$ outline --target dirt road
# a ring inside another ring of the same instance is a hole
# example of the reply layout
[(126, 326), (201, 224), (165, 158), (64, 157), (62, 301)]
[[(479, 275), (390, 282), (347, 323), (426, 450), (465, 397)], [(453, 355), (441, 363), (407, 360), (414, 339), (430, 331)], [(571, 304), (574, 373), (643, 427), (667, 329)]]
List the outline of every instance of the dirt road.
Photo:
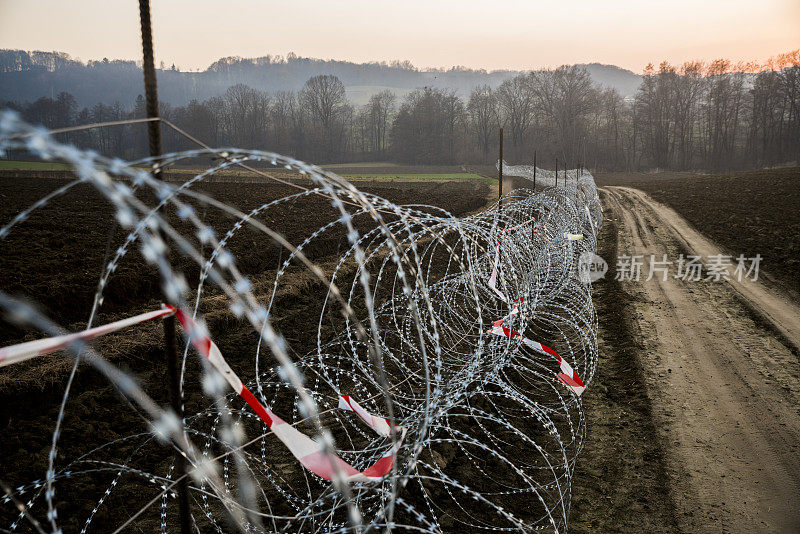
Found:
[[(689, 532), (800, 532), (800, 307), (783, 296), (780, 291), (752, 281), (690, 282), (673, 278), (674, 266), (665, 282), (659, 274), (647, 282), (650, 254), (674, 260), (681, 254), (711, 255), (724, 252), (669, 208), (655, 202), (640, 190), (618, 187), (603, 188), (607, 216), (619, 226), (619, 254), (644, 255), (641, 281), (622, 282), (625, 291), (633, 296), (635, 330), (642, 333), (644, 380), (652, 407), (652, 417), (665, 458), (668, 486), (678, 530)], [(609, 276), (614, 276), (616, 258), (605, 258), (610, 262)]]

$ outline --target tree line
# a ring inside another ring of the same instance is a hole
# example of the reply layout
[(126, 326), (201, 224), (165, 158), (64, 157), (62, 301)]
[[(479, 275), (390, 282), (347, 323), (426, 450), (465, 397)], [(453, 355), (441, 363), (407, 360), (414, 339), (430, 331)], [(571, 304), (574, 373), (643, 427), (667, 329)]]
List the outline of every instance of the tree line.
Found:
[[(553, 167), (556, 159), (573, 167), (580, 163), (597, 170), (638, 170), (655, 168), (681, 170), (726, 170), (800, 162), (800, 51), (774, 57), (764, 65), (742, 65), (719, 59), (710, 63), (689, 62), (677, 67), (664, 62), (657, 68), (648, 64), (636, 96), (625, 98), (615, 90), (595, 85), (586, 69), (576, 66), (522, 73), (506, 80), (495, 89), (487, 85), (475, 87), (467, 98), (460, 98), (454, 90), (426, 86), (410, 92), (401, 101), (389, 90), (375, 94), (360, 108), (348, 101), (342, 81), (334, 75), (311, 76), (299, 91), (266, 92), (238, 83), (221, 95), (181, 106), (162, 105), (161, 115), (206, 144), (270, 150), (318, 163), (389, 160), (410, 164), (493, 164), (497, 157), (499, 128), (505, 128), (504, 152), (508, 161), (531, 162), (535, 148), (540, 166)], [(43, 97), (31, 103), (6, 102), (5, 107), (19, 110), (27, 120), (52, 128), (144, 117), (144, 100), (140, 95), (129, 109), (119, 103), (80, 109), (72, 95), (63, 92), (54, 98)], [(66, 140), (105, 154), (131, 159), (146, 155), (145, 127), (134, 125), (65, 133)], [(192, 142), (165, 128), (164, 150), (175, 151), (197, 147)]]

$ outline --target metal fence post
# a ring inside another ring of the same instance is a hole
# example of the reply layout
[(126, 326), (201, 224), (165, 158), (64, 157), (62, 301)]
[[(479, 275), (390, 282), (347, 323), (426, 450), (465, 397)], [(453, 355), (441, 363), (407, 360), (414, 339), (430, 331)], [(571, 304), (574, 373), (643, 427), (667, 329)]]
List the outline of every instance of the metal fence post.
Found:
[[(147, 118), (159, 118), (156, 71), (155, 73), (150, 6), (149, 0), (139, 0), (143, 61), (143, 69)], [(180, 391), (176, 337), (176, 324), (174, 315), (163, 320), (165, 357), (167, 368), (170, 403), (177, 417), (183, 422), (183, 409)], [(191, 534), (188, 492), (188, 481), (186, 476), (186, 459), (182, 453), (176, 450), (174, 457), (176, 478), (181, 479), (176, 483), (181, 534)], [(161, 125), (159, 120), (147, 122), (150, 157), (161, 157)], [(160, 167), (153, 169), (153, 176), (158, 179), (162, 179)]]

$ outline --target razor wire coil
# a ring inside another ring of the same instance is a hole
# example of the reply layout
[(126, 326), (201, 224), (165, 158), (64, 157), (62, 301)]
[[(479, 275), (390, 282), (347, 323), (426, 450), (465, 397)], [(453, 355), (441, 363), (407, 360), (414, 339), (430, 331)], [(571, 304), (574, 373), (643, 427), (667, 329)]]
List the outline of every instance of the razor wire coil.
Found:
[[(592, 174), (571, 169), (572, 182), (557, 188), (554, 172), (537, 168), (537, 182), (545, 190), (515, 189), (489, 209), (459, 218), (439, 208), (399, 205), (362, 191), (330, 171), (270, 152), (235, 149), (189, 151), (128, 163), (58, 143), (44, 130), (25, 124), (13, 112), (0, 113), (0, 152), (23, 149), (43, 159), (70, 163), (78, 178), (47, 195), (0, 228), (0, 239), (24, 230), (25, 219), (80, 183), (92, 185), (113, 207), (117, 223), (129, 233), (106, 264), (96, 290), (88, 329), (104, 304), (104, 293), (133, 247), (158, 271), (166, 301), (189, 311), (204, 329), (203, 315), (224, 313), (247, 323), (259, 342), (239, 350), (252, 352), (252, 367), (236, 369), (259, 400), (359, 470), (375, 462), (398, 436), (375, 436), (347, 412), (336, 411), (338, 394), (348, 393), (369, 411), (409, 430), (390, 473), (374, 484), (323, 480), (296, 463), (211, 367), (186, 341), (180, 384), (184, 395), (200, 395), (183, 380), (187, 367), (200, 365), (208, 407), (187, 413), (183, 422), (151, 399), (133, 378), (86, 345), (69, 347), (77, 362), (87, 360), (121, 391), (151, 425), (149, 433), (130, 428), (129, 434), (75, 458), (59, 457), (60, 430), (75, 373), (73, 368), (54, 429), (45, 478), (17, 486), (0, 506), (26, 505), (5, 528), (15, 532), (23, 528), (26, 513), (57, 522), (56, 504), (69, 496), (69, 488), (100, 473), (114, 475), (83, 522), (82, 532), (92, 532), (98, 513), (126, 483), (143, 487), (141, 501), (128, 504), (167, 532), (175, 503), (170, 498), (176, 477), (169, 447), (180, 447), (190, 463), (193, 520), (199, 528), (251, 532), (319, 531), (362, 532), (371, 528), (434, 532), (463, 528), (491, 531), (567, 530), (574, 465), (583, 443), (585, 427), (580, 398), (558, 378), (556, 361), (512, 338), (488, 334), (497, 319), (520, 335), (554, 347), (589, 386), (597, 364), (597, 321), (589, 285), (578, 279), (575, 263), (582, 253), (594, 252), (603, 216)], [(216, 200), (195, 186), (242, 162), (284, 167), (312, 183), (307, 190), (271, 200), (245, 213)], [(274, 327), (286, 307), (282, 293), (299, 271), (322, 286), (317, 327), (296, 333)], [(331, 219), (301, 240), (290, 242), (263, 221), (288, 203), (301, 204), (322, 195), (331, 204)], [(230, 246), (243, 232), (255, 232), (263, 242), (281, 248), (281, 261), (269, 281), (255, 283), (240, 269)], [(0, 305), (10, 322), (54, 335), (64, 332), (29, 305), (0, 291)], [(200, 161), (222, 153), (226, 158), (178, 185), (157, 181), (144, 169)], [(233, 222), (221, 237), (197, 215), (201, 204), (225, 213)], [(330, 236), (344, 234), (346, 244), (332, 261), (305, 254)], [(201, 270), (198, 283), (191, 287), (172, 257), (192, 262)], [(503, 165), (504, 175), (532, 178), (533, 167)], [(314, 349), (297, 353), (298, 337), (313, 341)], [(156, 454), (167, 468), (153, 469), (150, 457)], [(152, 193), (153, 202), (144, 202), (141, 191)]]

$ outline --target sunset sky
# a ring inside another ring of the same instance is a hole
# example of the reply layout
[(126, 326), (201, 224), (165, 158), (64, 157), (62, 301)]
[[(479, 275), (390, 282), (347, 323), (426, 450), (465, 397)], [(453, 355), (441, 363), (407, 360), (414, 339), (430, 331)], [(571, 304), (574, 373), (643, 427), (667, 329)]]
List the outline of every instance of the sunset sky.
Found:
[[(574, 63), (598, 62), (614, 64), (640, 73), (647, 62), (726, 59), (759, 61), (776, 54), (800, 48), (800, 0), (628, 0), (600, 1), (450, 0), (358, 1), (304, 0), (278, 1), (254, 0), (152, 0), (157, 61), (187, 69), (203, 69), (219, 57), (230, 56), (252, 57), (295, 53), (301, 56), (357, 61), (407, 59), (419, 67), (449, 67), (455, 65), (490, 69), (524, 69)], [(79, 59), (140, 59), (138, 2), (134, 0), (0, 0), (0, 48), (64, 51)]]

